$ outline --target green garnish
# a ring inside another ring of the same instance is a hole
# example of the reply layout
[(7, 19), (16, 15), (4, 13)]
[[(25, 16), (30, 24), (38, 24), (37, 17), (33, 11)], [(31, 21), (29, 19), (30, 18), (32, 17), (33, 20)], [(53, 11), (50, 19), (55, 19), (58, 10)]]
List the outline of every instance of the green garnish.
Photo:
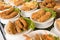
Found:
[(55, 18), (56, 16), (56, 12), (51, 9), (47, 8), (42, 8), (47, 12), (51, 12), (52, 14), (52, 16), (50, 16)]

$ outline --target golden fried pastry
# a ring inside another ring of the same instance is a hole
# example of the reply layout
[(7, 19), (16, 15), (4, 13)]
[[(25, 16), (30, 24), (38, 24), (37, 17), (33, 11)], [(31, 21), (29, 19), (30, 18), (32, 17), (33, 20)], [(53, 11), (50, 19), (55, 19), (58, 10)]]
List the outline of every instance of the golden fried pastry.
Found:
[(14, 8), (12, 7), (10, 8), (8, 9), (10, 10), (4, 11), (6, 15), (9, 15), (13, 10), (14, 12)]
[(32, 38), (25, 34), (22, 36), (26, 37), (26, 40), (32, 40)]
[[(51, 17), (51, 13), (50, 12), (46, 12), (46, 14), (42, 16), (40, 16), (42, 17), (38, 19), (39, 22), (43, 22), (47, 20)], [(46, 19), (46, 17), (47, 17), (47, 18)]]
[(16, 34), (17, 31), (16, 30), (15, 24), (11, 22), (9, 22), (6, 28), (6, 31), (10, 34)]
[(53, 8), (54, 6), (50, 3), (47, 5), (45, 6), (48, 8)]
[(54, 0), (43, 0), (47, 3), (50, 3)]
[(27, 28), (23, 27), (24, 32), (25, 31), (29, 28), (25, 27)]
[(37, 12), (32, 14), (32, 19), (36, 20), (37, 19), (38, 19), (45, 14), (45, 11), (44, 10), (41, 10), (37, 11)]
[(56, 4), (57, 3), (53, 0), (44, 0), (44, 1), (39, 3), (39, 6), (42, 8), (46, 8), (44, 7), (50, 8), (54, 8), (54, 7)]
[(16, 20), (15, 22), (16, 26), (20, 28), (21, 30), (23, 27), (23, 26), (19, 20)]
[(4, 2), (0, 1), (0, 6), (4, 6), (6, 4)]
[(37, 34), (33, 37), (35, 37), (35, 40), (40, 40), (41, 39), (39, 34)]
[(22, 0), (9, 0), (11, 1), (17, 6), (21, 5), (26, 1)]
[(17, 6), (23, 4), (25, 2), (23, 0), (19, 0), (13, 3)]
[(53, 36), (46, 35), (42, 35), (43, 39), (48, 40), (54, 40)]
[(4, 14), (1, 15), (1, 18), (6, 19), (12, 18), (16, 16), (18, 13), (16, 12), (12, 12), (12, 13), (8, 15)]
[(28, 11), (30, 10), (30, 8), (25, 6), (21, 8), (23, 9), (21, 10)]
[(37, 8), (37, 2), (33, 1), (28, 2), (24, 3), (21, 9), (25, 11), (29, 11), (34, 9)]
[(21, 17), (19, 19), (21, 23), (22, 23), (25, 28), (28, 26), (26, 21)]

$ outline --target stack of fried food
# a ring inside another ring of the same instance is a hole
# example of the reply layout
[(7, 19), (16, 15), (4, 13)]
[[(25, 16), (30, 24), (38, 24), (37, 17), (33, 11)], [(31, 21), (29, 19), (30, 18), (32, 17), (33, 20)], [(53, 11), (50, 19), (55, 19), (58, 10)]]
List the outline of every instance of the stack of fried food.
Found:
[(29, 11), (34, 9), (37, 8), (37, 2), (33, 1), (28, 2), (24, 3), (21, 9), (25, 11)]
[(12, 23), (13, 22), (9, 22), (7, 26), (6, 25), (6, 30), (9, 34), (13, 34), (20, 33), (24, 31), (27, 31), (28, 29), (28, 24), (24, 18), (20, 17), (19, 19)]
[(55, 40), (54, 36), (47, 34), (36, 34), (32, 37), (29, 36), (25, 34), (23, 35), (26, 39), (27, 40)]
[(18, 12), (14, 11), (16, 9), (14, 7), (10, 7), (9, 9), (2, 12), (0, 12), (0, 18), (7, 19), (13, 18), (14, 17), (18, 15)]
[(48, 20), (51, 16), (51, 13), (50, 12), (46, 12), (46, 11), (42, 9), (32, 14), (32, 19), (39, 22), (44, 22)]
[(56, 4), (55, 0), (44, 0), (43, 2), (39, 3), (39, 6), (42, 7), (53, 8), (54, 8), (54, 7)]
[(0, 1), (0, 10), (9, 9), (7, 8), (13, 7), (11, 5), (7, 5), (6, 3)]
[(21, 5), (26, 2), (23, 0), (9, 0), (11, 1), (17, 6)]

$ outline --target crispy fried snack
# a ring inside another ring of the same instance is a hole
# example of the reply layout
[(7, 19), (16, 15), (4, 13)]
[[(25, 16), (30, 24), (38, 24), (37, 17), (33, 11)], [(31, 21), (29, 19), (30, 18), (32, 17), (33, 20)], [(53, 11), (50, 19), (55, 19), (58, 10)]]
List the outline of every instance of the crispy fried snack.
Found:
[(35, 40), (41, 40), (41, 39), (39, 34), (37, 34), (33, 37), (35, 37)]
[(22, 36), (26, 37), (26, 40), (32, 40), (32, 38), (25, 34)]
[(15, 9), (12, 7), (10, 8), (8, 9), (10, 10), (4, 11), (6, 15), (8, 15)]
[(6, 19), (12, 18), (16, 16), (17, 15), (19, 14), (16, 12), (12, 12), (11, 14), (7, 15), (3, 13), (1, 16), (1, 18)]
[(38, 19), (45, 14), (45, 11), (44, 10), (41, 10), (37, 11), (37, 12), (32, 14), (32, 19), (37, 20)]
[(40, 16), (42, 17), (38, 19), (39, 22), (43, 22), (47, 20), (51, 17), (51, 13), (49, 12), (45, 12), (47, 13), (43, 16)]
[(19, 20), (16, 20), (15, 22), (16, 26), (20, 28), (21, 30), (23, 27), (23, 26)]
[(16, 28), (14, 23), (11, 22), (10, 21), (6, 27), (6, 31), (10, 34), (16, 34), (17, 33)]
[(21, 23), (22, 23), (25, 28), (28, 26), (26, 21), (21, 17), (19, 19)]
[(50, 3), (54, 0), (43, 0), (47, 3)]
[(47, 3), (49, 4), (45, 6), (48, 8), (53, 8), (54, 6), (50, 3)]
[(14, 4), (17, 6), (21, 5), (25, 2), (22, 0), (16, 0), (15, 2), (14, 0)]

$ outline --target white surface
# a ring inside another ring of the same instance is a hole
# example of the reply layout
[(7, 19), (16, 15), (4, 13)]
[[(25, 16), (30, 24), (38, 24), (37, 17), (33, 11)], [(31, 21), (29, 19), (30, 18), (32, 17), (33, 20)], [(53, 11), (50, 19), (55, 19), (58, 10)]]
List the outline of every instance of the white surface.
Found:
[(4, 40), (2, 35), (0, 30), (0, 40)]
[(54, 33), (60, 37), (60, 34), (54, 29), (56, 28), (52, 28), (50, 32)]

